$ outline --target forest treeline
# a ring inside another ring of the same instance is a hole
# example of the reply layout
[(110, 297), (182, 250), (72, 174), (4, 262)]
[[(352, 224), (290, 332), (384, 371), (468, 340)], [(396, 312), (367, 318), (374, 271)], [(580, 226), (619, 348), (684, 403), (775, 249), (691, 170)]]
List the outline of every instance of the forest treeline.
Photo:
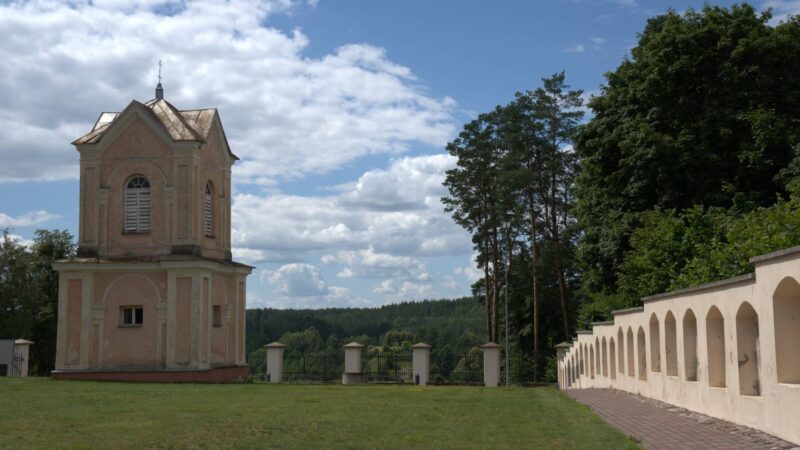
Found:
[(436, 353), (458, 353), (485, 342), (482, 306), (472, 298), (468, 297), (454, 300), (427, 300), (415, 302), (404, 302), (373, 308), (280, 309), (247, 309), (246, 322), (247, 341), (246, 348), (248, 355), (271, 342), (278, 341), (297, 351), (341, 351), (342, 345), (355, 341), (364, 345), (410, 349), (411, 345), (421, 342), (431, 345)]

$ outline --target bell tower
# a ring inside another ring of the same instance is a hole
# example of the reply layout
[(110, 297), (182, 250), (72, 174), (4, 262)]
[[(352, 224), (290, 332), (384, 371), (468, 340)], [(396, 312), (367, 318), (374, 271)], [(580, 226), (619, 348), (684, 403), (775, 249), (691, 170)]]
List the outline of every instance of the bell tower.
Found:
[(244, 358), (244, 325), (246, 277), (253, 268), (233, 261), (230, 246), (231, 168), (238, 158), (230, 150), (217, 109), (179, 110), (165, 99), (160, 77), (153, 99), (144, 103), (133, 100), (122, 112), (102, 112), (90, 131), (73, 142), (80, 156), (79, 243), (77, 259), (61, 261), (54, 265), (60, 276), (56, 376), (62, 378), (138, 379), (147, 376), (160, 381), (224, 381), (247, 376)]

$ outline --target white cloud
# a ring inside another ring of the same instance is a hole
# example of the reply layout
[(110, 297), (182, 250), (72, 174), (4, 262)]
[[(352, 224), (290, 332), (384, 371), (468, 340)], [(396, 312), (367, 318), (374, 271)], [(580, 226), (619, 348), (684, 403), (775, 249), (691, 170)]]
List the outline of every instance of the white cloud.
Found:
[(419, 84), (410, 69), (392, 62), (383, 49), (366, 44), (349, 44), (315, 59), (304, 55), (309, 39), (299, 30), (287, 32), (268, 27), (271, 15), (292, 10), (294, 1), (233, 0), (228, 2), (202, 0), (181, 2), (104, 0), (92, 2), (57, 3), (44, 1), (16, 2), (0, 5), (0, 27), (5, 37), (0, 46), (4, 76), (0, 78), (0, 126), (8, 132), (0, 154), (7, 163), (0, 168), (0, 182), (77, 178), (77, 157), (68, 142), (88, 131), (99, 112), (123, 109), (133, 97), (143, 101), (151, 98), (159, 58), (164, 61), (165, 97), (180, 108), (218, 107), (233, 151), (243, 159), (235, 167), (235, 180), (270, 185), (282, 179), (327, 171), (367, 154), (399, 154), (419, 143), (441, 147), (455, 131), (453, 99), (430, 97)]
[(9, 233), (8, 238), (10, 241), (27, 248), (30, 249), (34, 246), (34, 241), (30, 239), (26, 239), (19, 235)]
[(762, 5), (762, 10), (772, 9), (774, 17), (769, 23), (776, 26), (779, 22), (786, 21), (790, 15), (800, 15), (800, 0), (773, 0), (767, 1)]
[(343, 278), (350, 278), (354, 276), (365, 278), (377, 278), (391, 276), (397, 278), (403, 278), (421, 281), (428, 280), (430, 277), (426, 270), (425, 264), (419, 261), (419, 259), (406, 256), (397, 256), (386, 253), (377, 253), (370, 247), (364, 250), (342, 251), (335, 254), (322, 255), (321, 260), (322, 264), (342, 264), (348, 266), (336, 276)]
[(31, 211), (15, 217), (0, 213), (0, 227), (19, 227), (36, 226), (60, 218), (60, 216), (43, 210)]
[(271, 273), (265, 272), (263, 276), (269, 283), (276, 286), (279, 292), (289, 297), (307, 297), (323, 295), (327, 293), (327, 286), (318, 268), (309, 264), (293, 263), (282, 266), (280, 269)]
[[(441, 184), (446, 170), (454, 165), (454, 160), (445, 154), (401, 158), (393, 161), (387, 170), (369, 170), (347, 189), (333, 195), (311, 196), (288, 195), (279, 193), (269, 195), (241, 194), (234, 196), (232, 212), (232, 238), (234, 247), (244, 254), (267, 260), (298, 261), (328, 255), (328, 262), (335, 256), (345, 258), (337, 252), (353, 252), (352, 256), (368, 257), (369, 265), (361, 264), (350, 268), (353, 273), (368, 267), (378, 267), (377, 262), (383, 255), (416, 257), (466, 254), (471, 248), (469, 234), (456, 225), (444, 210), (439, 197), (447, 193)], [(347, 277), (352, 274), (344, 271), (341, 277)]]
[(432, 298), (436, 295), (431, 285), (422, 283), (416, 283), (409, 281), (405, 281), (401, 283), (391, 279), (387, 279), (382, 281), (377, 287), (373, 289), (373, 293), (385, 295), (389, 296), (393, 299), (398, 301), (412, 299)]
[(471, 259), (470, 257), (471, 264), (466, 266), (454, 268), (454, 273), (462, 276), (466, 279), (469, 284), (471, 284), (483, 278), (484, 274), (477, 266), (477, 253), (473, 253)]
[(585, 50), (585, 46), (582, 44), (575, 44), (565, 49), (565, 52), (572, 53), (583, 53)]

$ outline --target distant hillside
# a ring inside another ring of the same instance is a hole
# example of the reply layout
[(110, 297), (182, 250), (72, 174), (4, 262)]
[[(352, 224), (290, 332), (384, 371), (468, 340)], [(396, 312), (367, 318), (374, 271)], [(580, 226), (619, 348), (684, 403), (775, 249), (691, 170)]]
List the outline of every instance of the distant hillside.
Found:
[(474, 297), (451, 300), (429, 300), (388, 305), (377, 308), (344, 308), (285, 310), (267, 308), (247, 310), (247, 354), (270, 342), (279, 340), (283, 337), (292, 338), (290, 334), (303, 332), (312, 327), (318, 331), (322, 346), (332, 349), (355, 339), (365, 345), (382, 345), (388, 339), (400, 344), (404, 342), (425, 342), (433, 346), (435, 352), (459, 352), (485, 341), (485, 326), (482, 305)]

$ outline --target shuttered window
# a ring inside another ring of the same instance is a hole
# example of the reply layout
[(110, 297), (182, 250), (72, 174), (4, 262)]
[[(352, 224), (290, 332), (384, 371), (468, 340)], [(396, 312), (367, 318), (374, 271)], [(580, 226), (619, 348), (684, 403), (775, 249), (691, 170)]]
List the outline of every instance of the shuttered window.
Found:
[(204, 233), (206, 237), (213, 237), (213, 189), (210, 182), (206, 185), (203, 203)]
[(124, 232), (150, 232), (150, 209), (151, 201), (149, 180), (141, 176), (135, 176), (128, 181), (125, 191), (125, 209)]

